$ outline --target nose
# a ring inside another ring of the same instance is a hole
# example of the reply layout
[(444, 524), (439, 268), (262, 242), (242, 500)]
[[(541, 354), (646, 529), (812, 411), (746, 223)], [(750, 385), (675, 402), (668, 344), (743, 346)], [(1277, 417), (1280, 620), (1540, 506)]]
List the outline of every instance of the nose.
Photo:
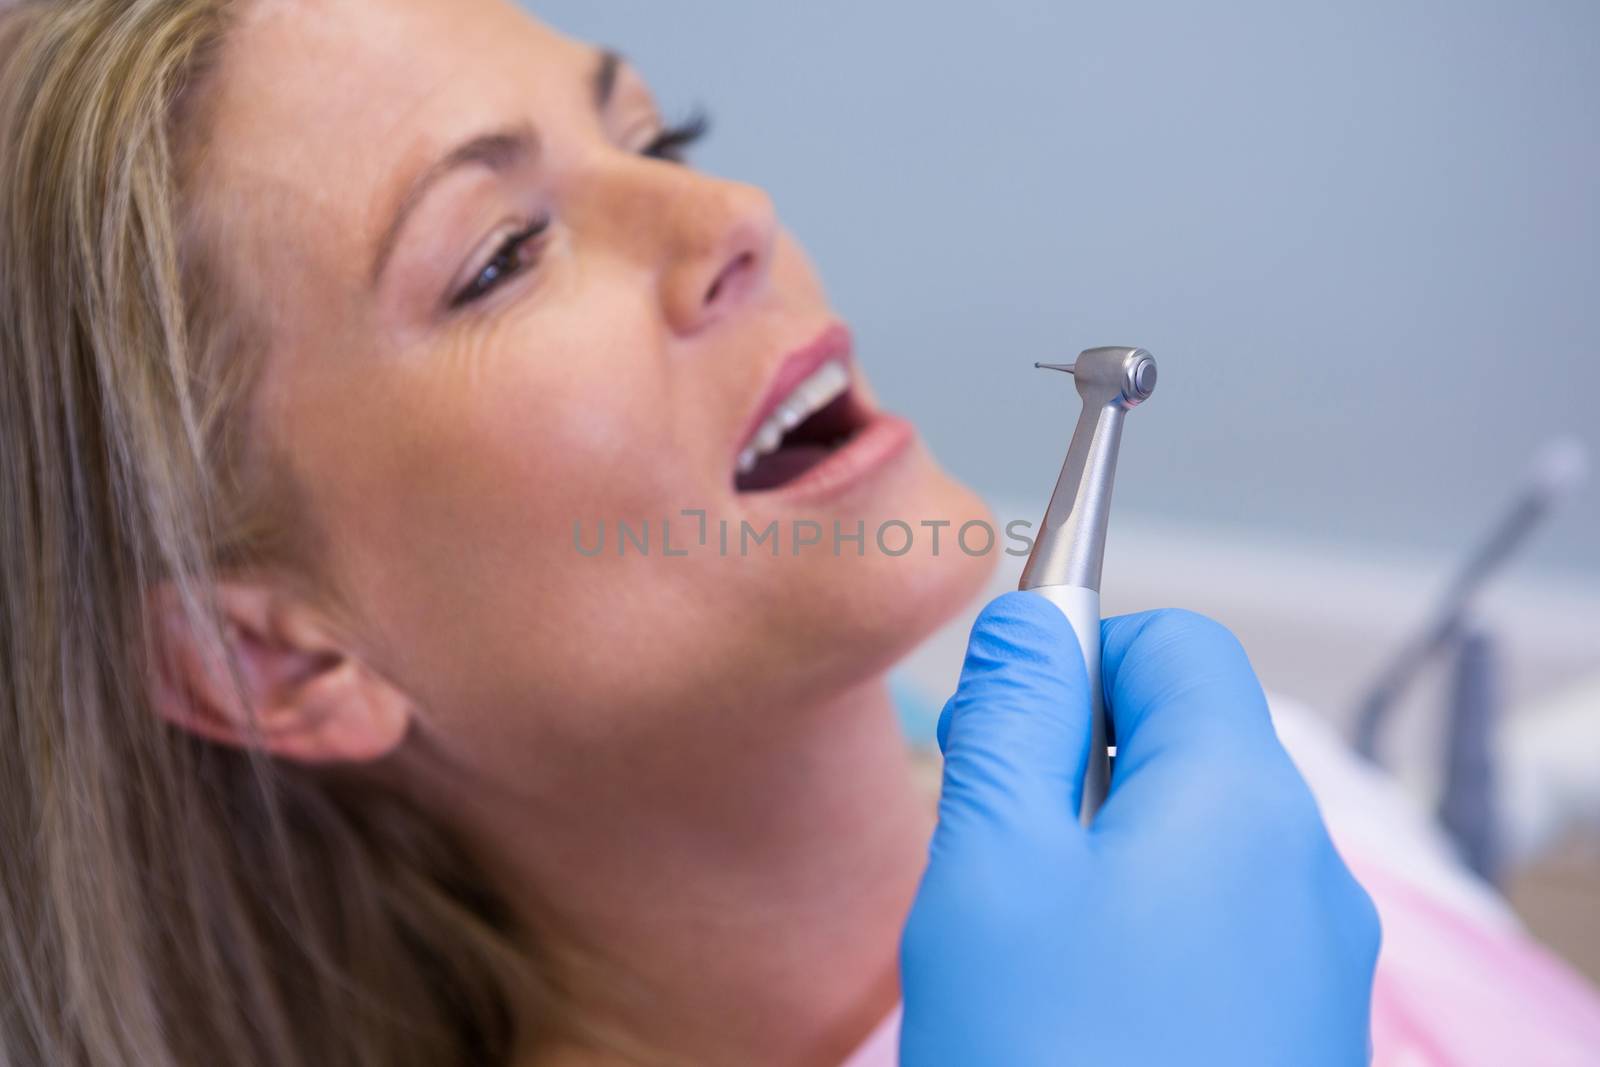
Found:
[(705, 330), (747, 302), (764, 287), (769, 277), (778, 230), (777, 216), (768, 194), (754, 186), (695, 175), (691, 180), (698, 188), (675, 199), (670, 259), (662, 277), (662, 300), (668, 324), (679, 335), (691, 335)]

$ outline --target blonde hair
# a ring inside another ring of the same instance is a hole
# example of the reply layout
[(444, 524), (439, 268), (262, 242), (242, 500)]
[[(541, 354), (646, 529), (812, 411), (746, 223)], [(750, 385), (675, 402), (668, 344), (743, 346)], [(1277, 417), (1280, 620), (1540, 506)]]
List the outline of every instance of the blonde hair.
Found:
[(201, 137), (197, 92), (229, 23), (228, 0), (0, 0), (0, 579), (0, 1064), (432, 1065), (503, 1062), (527, 1041), (515, 1012), (540, 999), (507, 912), (450, 834), (375, 785), (208, 744), (164, 723), (152, 708), (148, 683), (160, 652), (146, 597), (158, 582), (176, 590), (190, 629), (227, 661), (211, 586), (228, 568), (295, 562), (305, 532), (278, 528), (283, 491), (248, 445), (248, 401), (259, 345), (185, 191), (184, 145)]

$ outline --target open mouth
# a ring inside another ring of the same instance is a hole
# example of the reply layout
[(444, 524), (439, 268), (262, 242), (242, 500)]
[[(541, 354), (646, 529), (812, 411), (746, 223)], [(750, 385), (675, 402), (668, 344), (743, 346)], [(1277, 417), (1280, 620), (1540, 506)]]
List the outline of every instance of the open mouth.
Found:
[(830, 359), (799, 384), (760, 425), (736, 458), (735, 487), (740, 493), (778, 489), (804, 476), (850, 442), (868, 424), (868, 414), (852, 395), (849, 371), (843, 362)]

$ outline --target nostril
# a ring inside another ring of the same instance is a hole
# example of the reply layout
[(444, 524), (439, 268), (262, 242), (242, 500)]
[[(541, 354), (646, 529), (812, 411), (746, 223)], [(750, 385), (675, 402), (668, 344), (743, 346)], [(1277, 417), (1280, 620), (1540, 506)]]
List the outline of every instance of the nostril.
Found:
[(726, 293), (731, 283), (755, 265), (755, 257), (752, 252), (746, 251), (740, 254), (725, 267), (715, 279), (707, 291), (704, 302), (708, 305), (713, 304)]

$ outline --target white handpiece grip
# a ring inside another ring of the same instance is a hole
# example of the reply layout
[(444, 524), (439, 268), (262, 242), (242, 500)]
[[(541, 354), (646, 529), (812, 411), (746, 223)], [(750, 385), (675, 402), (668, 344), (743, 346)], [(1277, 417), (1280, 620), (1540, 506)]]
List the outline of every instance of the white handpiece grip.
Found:
[(1063, 612), (1076, 634), (1088, 675), (1091, 718), (1090, 746), (1079, 817), (1082, 823), (1087, 826), (1107, 796), (1110, 782), (1110, 770), (1104, 702), (1101, 683), (1100, 614), (1100, 595), (1097, 591), (1074, 586), (1044, 586), (1027, 590), (1046, 598)]

